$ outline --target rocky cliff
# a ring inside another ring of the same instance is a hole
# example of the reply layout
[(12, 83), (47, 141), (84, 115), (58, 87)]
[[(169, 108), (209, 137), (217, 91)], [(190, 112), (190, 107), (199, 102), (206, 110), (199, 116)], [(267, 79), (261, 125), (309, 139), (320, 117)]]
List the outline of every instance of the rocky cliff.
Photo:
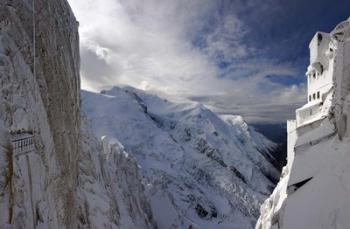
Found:
[(110, 143), (107, 137), (104, 136), (101, 141), (94, 137), (94, 135), (87, 120), (83, 118), (82, 127), (82, 152), (79, 158), (78, 200), (77, 201), (79, 206), (78, 219), (79, 228), (120, 228), (124, 229), (145, 228), (156, 228), (156, 227), (149, 204), (145, 197), (144, 192), (145, 188), (140, 174), (138, 165), (133, 156), (127, 153), (119, 142)]
[[(79, 51), (77, 27), (78, 25), (66, 1), (36, 1), (35, 10), (31, 1), (6, 1), (1, 2), (0, 12), (1, 28), (0, 35), (1, 73), (1, 111), (0, 116), (2, 133), (9, 137), (4, 144), (11, 147), (10, 141), (14, 134), (10, 135), (10, 132), (23, 131), (31, 131), (34, 137), (35, 151), (16, 156), (16, 150), (10, 147), (1, 152), (3, 157), (7, 158), (2, 172), (1, 198), (3, 223), (13, 224), (17, 227), (35, 227), (41, 224), (56, 226), (65, 225), (70, 228), (75, 227), (75, 194), (77, 171), (76, 163), (79, 151), (80, 133), (79, 84)], [(34, 48), (33, 35), (35, 36), (36, 45)], [(34, 34), (34, 20), (37, 32)], [(37, 72), (34, 76), (34, 67)]]
[[(271, 196), (265, 202), (261, 208), (261, 215), (256, 226), (257, 229), (280, 228), (286, 229), (293, 228), (307, 229), (314, 228), (348, 228), (350, 224), (350, 195), (350, 181), (349, 177), (350, 171), (350, 134), (349, 126), (350, 104), (350, 18), (337, 25), (330, 34), (321, 33), (325, 36), (330, 36), (324, 50), (318, 54), (322, 59), (325, 68), (321, 68), (322, 72), (320, 78), (322, 79), (324, 71), (330, 78), (330, 89), (321, 97), (322, 101), (317, 104), (309, 101), (303, 108), (297, 110), (297, 120), (288, 122), (288, 164), (284, 169), (279, 183)], [(299, 114), (304, 110), (316, 105), (320, 107), (308, 113), (307, 122), (301, 122)], [(322, 40), (322, 36), (318, 36), (318, 45)], [(318, 65), (310, 62), (311, 68)]]
[[(108, 228), (154, 228), (151, 215), (142, 193), (143, 186), (138, 175), (138, 168), (132, 158), (125, 157), (121, 149), (113, 147), (105, 154), (100, 142), (89, 135), (88, 127), (84, 124), (81, 128), (80, 100), (78, 24), (66, 0), (2, 0), (0, 4), (0, 228), (98, 228), (102, 225)], [(116, 182), (126, 183), (119, 187)]]

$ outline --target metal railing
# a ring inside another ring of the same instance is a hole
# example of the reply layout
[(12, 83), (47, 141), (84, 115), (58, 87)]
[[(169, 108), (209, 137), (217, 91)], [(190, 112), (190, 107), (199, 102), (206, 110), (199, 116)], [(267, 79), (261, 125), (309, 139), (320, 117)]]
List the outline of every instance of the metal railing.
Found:
[(15, 157), (32, 152), (35, 150), (34, 139), (32, 132), (13, 132), (15, 133), (11, 133), (12, 138), (11, 139), (11, 143)]

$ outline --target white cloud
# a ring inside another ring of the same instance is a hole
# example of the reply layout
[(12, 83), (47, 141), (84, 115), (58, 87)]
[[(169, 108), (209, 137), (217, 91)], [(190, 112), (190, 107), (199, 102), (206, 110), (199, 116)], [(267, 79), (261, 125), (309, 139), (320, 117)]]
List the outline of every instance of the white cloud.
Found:
[[(296, 74), (295, 69), (285, 64), (276, 64), (268, 59), (252, 59), (243, 64), (241, 60), (225, 70), (219, 69), (216, 63), (220, 60), (230, 62), (251, 56), (255, 52), (254, 48), (247, 45), (242, 41), (250, 29), (234, 13), (221, 15), (217, 7), (216, 1), (204, 0), (176, 0), (69, 0), (72, 7), (80, 24), (82, 68), (82, 87), (89, 90), (97, 90), (117, 84), (126, 84), (143, 89), (159, 91), (179, 96), (203, 98), (203, 102), (214, 107), (217, 111), (238, 113), (235, 109), (240, 106), (241, 114), (257, 119), (268, 113), (260, 104), (272, 107), (278, 105), (284, 109), (290, 105), (301, 101), (299, 94), (302, 89), (295, 86), (285, 87), (272, 82), (266, 79), (265, 75), (282, 75), (290, 77)], [(204, 47), (195, 46), (192, 42), (203, 34)], [(204, 32), (202, 31), (208, 24), (207, 18), (212, 18), (217, 23)]]

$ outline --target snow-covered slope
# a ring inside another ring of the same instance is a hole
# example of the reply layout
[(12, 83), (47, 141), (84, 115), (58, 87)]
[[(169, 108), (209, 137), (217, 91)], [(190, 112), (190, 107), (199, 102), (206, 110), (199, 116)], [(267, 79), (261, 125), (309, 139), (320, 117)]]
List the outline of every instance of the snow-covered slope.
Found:
[(260, 204), (272, 190), (279, 173), (271, 164), (267, 158), (271, 157), (269, 152), (275, 145), (264, 137), (247, 126), (241, 117), (232, 115), (218, 116), (200, 104), (171, 102), (151, 94), (128, 87), (123, 88), (116, 87), (100, 94), (83, 91), (82, 96), (82, 105), (97, 137), (108, 136), (110, 143), (121, 142), (127, 151), (135, 157), (147, 184), (145, 191), (152, 207), (152, 211), (159, 228), (188, 228), (191, 224), (193, 228), (253, 228), (258, 215), (258, 211)]
[(350, 18), (341, 23), (331, 32), (325, 53), (319, 53), (328, 67), (321, 70), (331, 75), (332, 86), (327, 95), (323, 96), (318, 118), (304, 125), (297, 125), (299, 118), (297, 114), (297, 121), (288, 121), (288, 163), (282, 174), (281, 180), (271, 196), (266, 200), (261, 209), (261, 215), (256, 226), (257, 229), (281, 228), (286, 229), (306, 229), (335, 228), (342, 229), (349, 228), (350, 222), (350, 133), (349, 125), (350, 106)]

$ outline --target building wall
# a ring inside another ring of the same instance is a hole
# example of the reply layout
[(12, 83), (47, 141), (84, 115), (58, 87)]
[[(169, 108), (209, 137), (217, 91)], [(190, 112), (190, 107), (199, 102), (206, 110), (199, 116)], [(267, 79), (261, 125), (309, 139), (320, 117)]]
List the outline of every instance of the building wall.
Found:
[[(328, 33), (321, 32), (317, 32), (314, 36), (309, 45), (310, 53), (310, 66), (311, 64), (319, 62), (326, 68), (328, 67), (328, 60), (326, 56), (325, 55), (326, 50), (328, 49), (328, 45), (330, 41), (330, 34)], [(318, 39), (321, 38), (321, 40)]]
[[(316, 75), (316, 79), (312, 76), (308, 76), (308, 103), (313, 103), (322, 101), (322, 95), (323, 95), (328, 92), (331, 87), (333, 86), (333, 82), (332, 77), (333, 73), (332, 69), (327, 69), (320, 75)], [(311, 95), (311, 99), (310, 101), (310, 97)]]
[(288, 120), (287, 123), (287, 162), (287, 167), (290, 168), (291, 168), (292, 165), (294, 160), (294, 148), (297, 137), (297, 133), (296, 130), (297, 126), (296, 124), (296, 120)]
[[(330, 34), (327, 33), (317, 32), (312, 40), (309, 45), (310, 51), (310, 65), (308, 68), (307, 76), (308, 86), (308, 103), (313, 103), (322, 101), (322, 95), (329, 91), (332, 86), (333, 78), (332, 80), (333, 71), (333, 67), (329, 63), (329, 61), (327, 53), (329, 52)], [(322, 40), (319, 42), (319, 36), (322, 36)]]

